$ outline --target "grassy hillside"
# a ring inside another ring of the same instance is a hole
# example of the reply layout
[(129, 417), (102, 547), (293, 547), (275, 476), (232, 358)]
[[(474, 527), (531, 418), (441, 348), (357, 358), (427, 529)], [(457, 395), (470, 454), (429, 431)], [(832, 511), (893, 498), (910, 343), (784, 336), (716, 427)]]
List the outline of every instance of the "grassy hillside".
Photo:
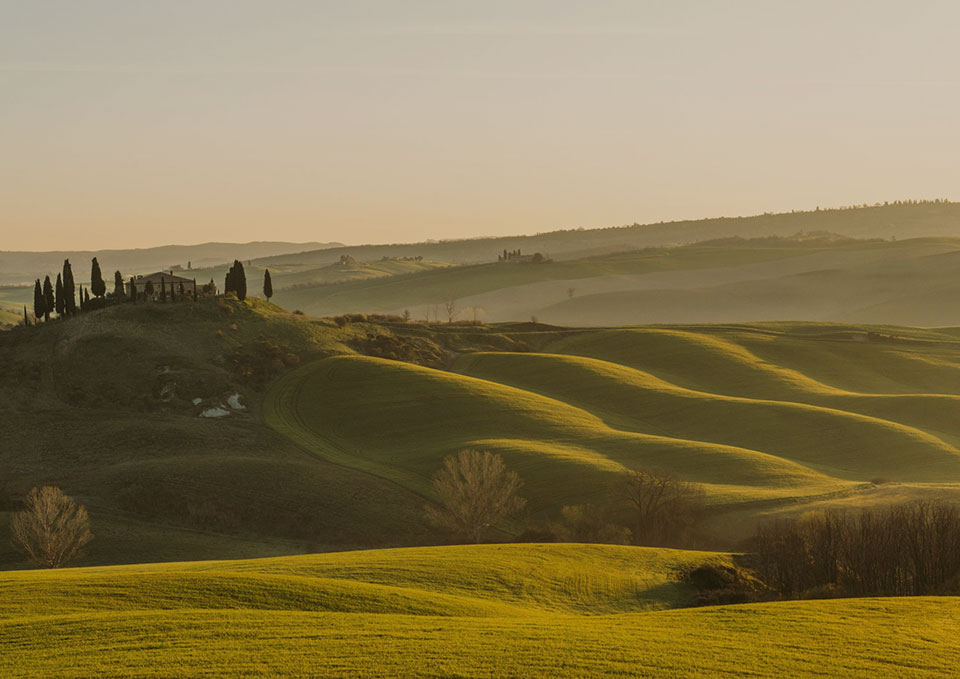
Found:
[[(388, 482), (316, 458), (261, 424), (259, 416), (261, 381), (244, 370), (286, 371), (288, 356), (303, 361), (331, 353), (352, 351), (347, 344), (361, 331), (294, 315), (266, 303), (210, 301), (200, 303), (124, 305), (46, 326), (0, 333), (0, 409), (6, 414), (0, 426), (0, 564), (22, 564), (22, 557), (14, 553), (8, 538), (8, 515), (31, 487), (48, 482), (59, 485), (90, 508), (96, 539), (86, 563), (288, 554), (335, 545), (412, 544), (430, 539), (422, 518), (423, 499)], [(228, 416), (204, 419), (202, 412), (222, 408)], [(234, 410), (227, 402), (236, 393), (244, 410)], [(262, 353), (278, 350), (280, 359)]]
[(13, 416), (0, 422), (0, 565), (24, 566), (7, 539), (8, 515), (31, 487), (53, 482), (91, 508), (96, 537), (85, 564), (289, 554), (345, 547), (426, 544), (447, 539), (425, 523), (423, 508), (432, 498), (430, 480), (445, 456), (468, 447), (498, 451), (523, 480), (529, 513), (501, 531), (503, 539), (555, 518), (563, 505), (608, 503), (624, 468), (661, 467), (705, 486), (717, 545), (731, 547), (769, 512), (800, 512), (811, 505), (885, 502), (906, 497), (957, 497), (960, 485), (960, 333), (954, 330), (800, 323), (624, 328), (581, 330), (526, 324), (483, 326), (311, 319), (260, 301), (209, 300), (199, 303), (122, 305), (61, 322), (0, 333), (0, 408)]
[(705, 562), (724, 563), (729, 557), (717, 554), (585, 545), (510, 545), (374, 551), (250, 561), (190, 563), (0, 574), (0, 669), (5, 675), (29, 677), (317, 676), (602, 677), (952, 677), (960, 644), (960, 603), (950, 597), (814, 601), (668, 610), (689, 600), (691, 592), (676, 582), (679, 569)]
[(398, 313), (408, 308), (415, 318), (446, 320), (445, 301), (455, 299), (459, 318), (492, 321), (538, 320), (555, 324), (580, 326), (784, 320), (847, 321), (917, 325), (950, 325), (960, 316), (960, 239), (936, 238), (890, 241), (867, 241), (807, 237), (783, 239), (730, 239), (667, 249), (629, 250), (611, 254), (537, 264), (491, 263), (447, 268), (381, 279), (346, 282), (338, 286), (307, 285), (278, 292), (275, 300), (282, 305), (320, 315), (353, 312)]
[(564, 505), (605, 502), (625, 467), (659, 467), (705, 486), (716, 528), (726, 535), (743, 535), (752, 525), (742, 512), (777, 507), (803, 510), (796, 502), (819, 502), (827, 498), (877, 500), (871, 480), (882, 479), (899, 484), (900, 492), (957, 496), (960, 486), (960, 393), (950, 375), (960, 367), (960, 345), (952, 332), (813, 324), (618, 329), (516, 334), (541, 348), (538, 352), (467, 352), (456, 359), (449, 371), (363, 356), (336, 356), (305, 365), (276, 382), (268, 394), (264, 412), (267, 423), (322, 458), (380, 476), (429, 497), (429, 479), (446, 455), (466, 447), (496, 451), (520, 474), (533, 516), (552, 516)]

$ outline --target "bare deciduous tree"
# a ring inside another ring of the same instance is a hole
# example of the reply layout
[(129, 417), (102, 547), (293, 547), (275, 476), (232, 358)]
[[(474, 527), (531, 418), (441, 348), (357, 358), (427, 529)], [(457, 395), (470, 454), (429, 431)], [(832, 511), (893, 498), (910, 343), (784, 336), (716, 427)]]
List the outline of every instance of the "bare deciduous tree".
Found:
[(458, 314), (457, 303), (457, 299), (454, 297), (448, 297), (444, 303), (444, 308), (446, 312), (449, 324), (452, 324)]
[(627, 470), (622, 476), (621, 493), (630, 510), (633, 539), (634, 544), (658, 546), (679, 544), (703, 517), (704, 503), (702, 489), (696, 484), (683, 481), (665, 471), (648, 469)]
[(12, 519), (11, 530), (14, 543), (27, 554), (32, 561), (41, 566), (49, 568), (58, 568), (79, 555), (82, 549), (92, 538), (87, 510), (56, 487), (45, 486), (32, 489), (26, 498), (24, 510), (16, 513)]
[(521, 483), (516, 473), (507, 470), (500, 456), (486, 451), (465, 450), (445, 458), (443, 466), (433, 479), (433, 487), (440, 501), (441, 508), (430, 506), (426, 508), (428, 519), (436, 525), (447, 528), (476, 543), (481, 542), (487, 530), (517, 514), (525, 505), (525, 500), (517, 496)]

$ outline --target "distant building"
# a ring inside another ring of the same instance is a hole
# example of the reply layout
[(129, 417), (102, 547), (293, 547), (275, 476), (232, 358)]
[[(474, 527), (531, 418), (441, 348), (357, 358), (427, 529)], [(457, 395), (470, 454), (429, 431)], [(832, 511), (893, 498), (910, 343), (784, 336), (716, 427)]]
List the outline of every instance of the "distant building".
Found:
[(543, 254), (538, 252), (531, 255), (523, 255), (520, 249), (509, 251), (504, 249), (503, 253), (498, 256), (498, 261), (502, 262), (523, 263), (540, 263), (550, 261)]
[[(180, 295), (180, 286), (183, 286), (184, 294), (192, 296), (196, 285), (195, 280), (176, 275), (171, 271), (167, 271), (135, 276), (133, 283), (127, 281), (126, 288), (127, 295), (131, 294), (131, 285), (135, 283), (138, 296), (145, 294), (148, 281), (152, 284), (154, 297), (160, 297), (161, 282), (167, 287), (168, 295), (171, 290), (176, 294)], [(198, 287), (198, 293), (203, 294), (207, 286)], [(216, 290), (214, 285), (214, 295)]]

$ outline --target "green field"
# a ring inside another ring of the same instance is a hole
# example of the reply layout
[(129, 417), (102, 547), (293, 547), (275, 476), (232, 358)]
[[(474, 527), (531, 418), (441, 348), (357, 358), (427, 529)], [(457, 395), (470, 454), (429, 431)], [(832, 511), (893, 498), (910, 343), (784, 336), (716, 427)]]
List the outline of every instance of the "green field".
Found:
[(750, 528), (738, 515), (745, 507), (787, 509), (803, 502), (875, 497), (876, 479), (894, 483), (901, 492), (956, 494), (960, 485), (960, 396), (953, 377), (960, 368), (960, 345), (951, 331), (807, 324), (773, 324), (718, 327), (638, 328), (525, 334), (527, 341), (541, 345), (538, 352), (467, 352), (443, 370), (365, 356), (334, 356), (304, 366), (281, 379), (268, 392), (264, 408), (265, 421), (304, 448), (329, 461), (380, 476), (429, 498), (429, 480), (444, 456), (466, 447), (498, 451), (523, 480), (532, 515), (553, 515), (564, 505), (604, 502), (623, 469), (637, 466), (662, 468), (705, 487), (718, 524), (728, 510), (738, 517), (739, 535)]
[[(556, 519), (563, 505), (607, 505), (624, 468), (660, 467), (703, 485), (711, 509), (708, 529), (718, 548), (735, 548), (762, 517), (824, 506), (854, 506), (920, 497), (957, 497), (960, 492), (960, 339), (956, 330), (802, 323), (620, 328), (584, 330), (527, 325), (480, 326), (332, 321), (299, 316), (258, 300), (241, 303), (212, 300), (200, 303), (123, 305), (61, 323), (0, 333), (0, 407), (15, 416), (0, 423), (0, 562), (11, 568), (26, 565), (7, 540), (7, 516), (32, 486), (56, 483), (90, 508), (97, 538), (83, 565), (281, 555), (329, 549), (427, 544), (448, 539), (426, 524), (423, 508), (432, 498), (430, 480), (445, 456), (468, 447), (496, 451), (520, 475), (529, 510), (515, 522), (500, 527), (502, 539)], [(237, 352), (251, 352), (264, 341), (298, 360), (261, 383), (248, 380), (232, 365)], [(247, 408), (217, 420), (198, 417), (207, 408), (224, 405), (229, 394), (239, 394)], [(408, 362), (381, 358), (399, 352)]]
[(388, 550), (240, 561), (161, 564), (0, 574), (0, 669), (6, 677), (244, 677), (249, 676), (322, 677), (526, 677), (952, 677), (960, 642), (960, 601), (948, 598), (873, 599), (774, 603), (678, 610), (693, 592), (676, 581), (681, 569), (703, 563), (728, 564), (728, 555), (595, 545), (492, 545)]
[(924, 238), (891, 241), (842, 239), (827, 236), (748, 240), (732, 239), (668, 248), (639, 249), (533, 264), (492, 262), (405, 273), (388, 277), (346, 281), (336, 286), (306, 283), (276, 293), (279, 304), (317, 315), (349, 313), (398, 313), (408, 309), (416, 319), (447, 320), (445, 302), (454, 300), (458, 319), (513, 322), (532, 318), (558, 325), (593, 326), (663, 323), (715, 323), (804, 319), (812, 321), (952, 325), (960, 316), (960, 286), (957, 282), (960, 242), (957, 238)]

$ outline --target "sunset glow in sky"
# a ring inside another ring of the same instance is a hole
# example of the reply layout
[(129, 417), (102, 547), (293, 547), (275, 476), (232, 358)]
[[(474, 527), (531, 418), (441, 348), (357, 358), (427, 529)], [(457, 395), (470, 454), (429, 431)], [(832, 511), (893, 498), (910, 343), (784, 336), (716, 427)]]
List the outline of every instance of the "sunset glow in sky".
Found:
[(375, 242), (464, 237), (775, 211), (909, 198), (959, 198), (960, 174), (960, 6), (956, 2), (600, 1), (459, 1), (185, 0), (0, 0), (0, 249), (64, 249), (150, 246), (171, 243), (265, 240)]

